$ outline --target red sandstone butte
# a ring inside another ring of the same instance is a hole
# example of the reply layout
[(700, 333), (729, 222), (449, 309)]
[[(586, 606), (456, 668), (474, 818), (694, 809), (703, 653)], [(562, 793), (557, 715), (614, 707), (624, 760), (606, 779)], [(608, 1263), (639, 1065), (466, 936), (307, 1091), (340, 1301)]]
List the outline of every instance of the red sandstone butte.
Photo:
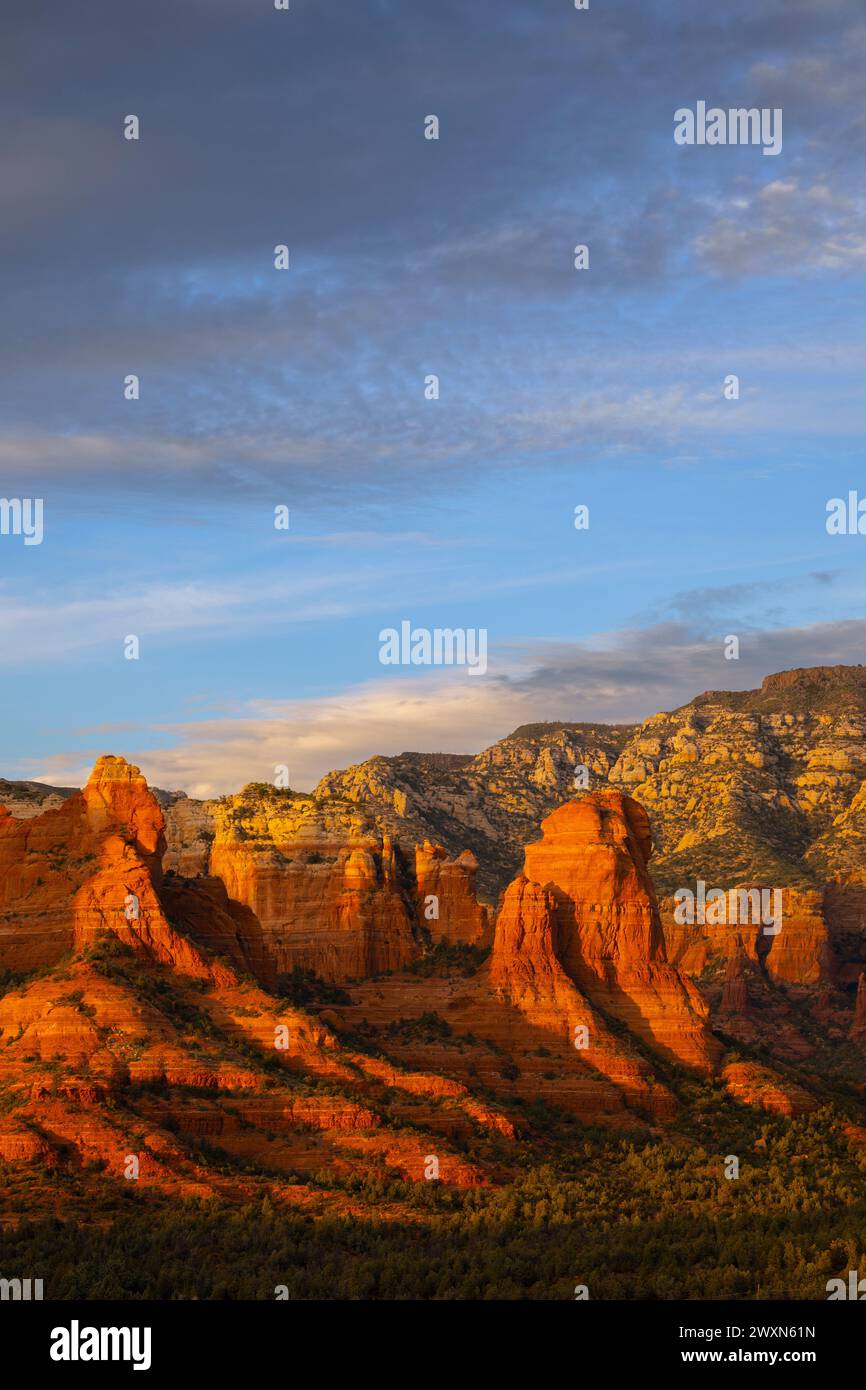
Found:
[(26, 820), (15, 820), (0, 807), (0, 965), (9, 970), (27, 970), (55, 963), (68, 950), (82, 951), (101, 932), (110, 930), (134, 948), (143, 949), (154, 959), (200, 978), (214, 978), (220, 967), (208, 965), (196, 947), (169, 924), (158, 897), (164, 841), (162, 813), (139, 769), (119, 757), (99, 757), (86, 787), (67, 798), (60, 807)]
[(251, 841), (219, 835), (211, 849), (210, 872), (222, 881), (230, 898), (252, 910), (261, 928), (261, 946), (276, 973), (289, 973), (296, 967), (312, 970), (324, 980), (340, 982), (403, 968), (421, 953), (413, 935), (412, 913), (400, 879), (394, 848), (388, 836), (349, 842), (308, 836), (302, 842), (278, 839)]
[(426, 840), (415, 848), (415, 868), (417, 892), (417, 914), (419, 922), (429, 930), (433, 943), (479, 945), (484, 940), (487, 924), (486, 912), (476, 898), (476, 875), (479, 863), (468, 849), (452, 860), (442, 847)]
[(601, 791), (561, 806), (542, 822), (542, 838), (526, 847), (524, 872), (506, 890), (497, 924), (491, 968), (492, 981), (520, 1007), (551, 1019), (567, 1011), (569, 1024), (582, 1021), (577, 1015), (596, 1009), (626, 1025), (631, 1032), (670, 1059), (708, 1073), (715, 1071), (723, 1049), (709, 1031), (707, 1009), (693, 983), (668, 963), (656, 899), (647, 870), (652, 845), (648, 815), (636, 801), (617, 792)]

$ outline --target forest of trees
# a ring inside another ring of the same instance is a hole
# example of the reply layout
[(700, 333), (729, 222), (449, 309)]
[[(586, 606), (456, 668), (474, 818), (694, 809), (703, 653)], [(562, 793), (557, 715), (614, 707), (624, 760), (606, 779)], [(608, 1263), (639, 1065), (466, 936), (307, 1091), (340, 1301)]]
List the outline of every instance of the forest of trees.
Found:
[(243, 1207), (200, 1201), (175, 1204), (142, 1191), (104, 1215), (103, 1224), (50, 1218), (7, 1226), (0, 1239), (2, 1275), (41, 1278), (50, 1298), (273, 1299), (280, 1284), (296, 1299), (573, 1299), (576, 1284), (587, 1285), (590, 1299), (826, 1299), (826, 1280), (855, 1268), (866, 1274), (866, 1158), (848, 1144), (832, 1114), (820, 1112), (795, 1122), (743, 1115), (742, 1130), (729, 1134), (741, 1156), (741, 1177), (731, 1181), (724, 1177), (724, 1155), (699, 1144), (628, 1138), (576, 1127), (571, 1154), (534, 1167), (505, 1187), (457, 1190), (434, 1184), (405, 1183), (383, 1175), (346, 1179), (344, 1196), (370, 1209), (370, 1216), (303, 1216), (267, 1197)]

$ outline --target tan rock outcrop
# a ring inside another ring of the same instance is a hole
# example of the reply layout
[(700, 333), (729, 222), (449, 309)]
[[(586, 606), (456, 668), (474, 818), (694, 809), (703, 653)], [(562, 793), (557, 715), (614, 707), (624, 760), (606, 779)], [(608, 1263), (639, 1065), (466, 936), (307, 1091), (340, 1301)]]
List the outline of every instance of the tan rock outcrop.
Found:
[(162, 806), (165, 823), (165, 851), (162, 868), (167, 872), (173, 872), (190, 878), (208, 874), (210, 849), (215, 833), (215, 816), (219, 803), (212, 801), (200, 801), (179, 793), (169, 793), (163, 799)]
[[(760, 890), (760, 885), (736, 885), (726, 891), (726, 915), (734, 920), (701, 923), (677, 921), (679, 911), (673, 899), (666, 899), (660, 905), (668, 961), (690, 976), (700, 976), (708, 966), (726, 964), (742, 949), (750, 962), (763, 968), (770, 979), (786, 984), (813, 985), (832, 980), (835, 968), (831, 949), (829, 928), (825, 917), (823, 892), (781, 888), (781, 929), (777, 932), (767, 931), (758, 911), (750, 913), (749, 921), (742, 921), (730, 908), (730, 903), (744, 901), (743, 894)], [(687, 885), (694, 892), (695, 881)]]

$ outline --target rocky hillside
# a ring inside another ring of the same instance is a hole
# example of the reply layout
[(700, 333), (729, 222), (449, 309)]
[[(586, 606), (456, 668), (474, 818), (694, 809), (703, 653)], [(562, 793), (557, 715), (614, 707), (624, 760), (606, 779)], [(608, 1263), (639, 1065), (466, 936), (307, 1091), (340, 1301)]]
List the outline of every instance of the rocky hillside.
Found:
[(0, 777), (0, 805), (4, 805), (10, 814), (18, 818), (27, 818), (38, 814), (43, 810), (57, 807), (77, 789), (65, 787), (54, 787), (44, 783), (27, 781), (11, 781)]
[[(476, 857), (480, 896), (493, 906), (520, 866), (523, 845), (537, 835), (540, 822), (553, 808), (579, 792), (608, 786), (628, 792), (651, 812), (655, 852), (650, 872), (662, 897), (699, 877), (725, 888), (753, 880), (802, 890), (821, 889), (828, 880), (860, 873), (866, 836), (866, 666), (805, 669), (768, 676), (758, 691), (706, 692), (674, 712), (655, 714), (639, 726), (567, 723), (525, 725), (476, 756), (410, 753), (373, 759), (323, 777), (311, 797), (295, 797), (323, 827), (347, 824), (354, 808), (365, 834), (386, 835), (408, 855), (427, 839), (455, 857), (467, 849)], [(156, 792), (167, 819), (168, 867), (188, 876), (206, 872), (211, 846), (232, 818), (242, 821), (257, 793), (266, 803), (274, 789), (256, 783), (238, 796), (200, 803), (177, 792)], [(15, 817), (61, 801), (63, 789), (8, 782), (0, 785), (0, 798)]]
[(696, 874), (723, 887), (751, 879), (792, 887), (809, 887), (858, 864), (861, 790), (866, 776), (866, 667), (841, 667), (787, 672), (767, 678), (758, 692), (707, 692), (674, 713), (654, 715), (634, 734), (611, 773), (611, 781), (627, 788), (651, 812), (658, 855), (655, 867), (656, 881), (664, 892)]
[(493, 901), (518, 868), (522, 846), (547, 812), (575, 793), (575, 768), (587, 767), (589, 790), (606, 785), (626, 791), (650, 811), (655, 847), (652, 874), (662, 895), (699, 877), (725, 888), (751, 880), (799, 888), (817, 887), (836, 874), (860, 869), (866, 826), (866, 696), (866, 667), (835, 667), (786, 672), (767, 677), (759, 691), (706, 692), (676, 711), (656, 714), (639, 726), (526, 725), (472, 759), (446, 766), (415, 754), (375, 759), (324, 778), (315, 792), (318, 797), (340, 796), (363, 804), (398, 837), (402, 821), (413, 836), (433, 835), (449, 850), (469, 844), (479, 861), (480, 887)]
[[(410, 874), (386, 839), (375, 840), (351, 806), (336, 834), (334, 805), (314, 820), (307, 802), (274, 793), (264, 819), (260, 793), (218, 829), (207, 877), (164, 874), (164, 814), (138, 769), (116, 757), (102, 757), (85, 788), (35, 818), (0, 817), (0, 1118), (0, 1159), (51, 1168), (92, 1163), (119, 1182), (133, 1180), (185, 1193), (215, 1190), (206, 1147), (297, 1177), (325, 1168), (336, 1178), (377, 1160), (403, 1178), (419, 1180), (432, 1153), (442, 1181), (483, 1184), (508, 1159), (523, 1104), (541, 1093), (581, 1118), (623, 1125), (674, 1118), (678, 1102), (662, 1075), (666, 1059), (707, 1075), (717, 1070), (723, 1052), (698, 991), (666, 959), (658, 909), (645, 867), (652, 844), (646, 814), (619, 793), (592, 794), (550, 815), (505, 899), (489, 964), (464, 940), (487, 926), (470, 890), (472, 866), (425, 842)], [(369, 1007), (353, 1021), (354, 997), (300, 967), (288, 983), (309, 989), (304, 1007), (277, 993), (282, 944), (294, 934), (316, 963), (333, 963), (336, 976), (375, 976), (381, 1033), (370, 1033)], [(424, 910), (432, 898), (443, 908), (432, 933)], [(419, 968), (434, 960), (439, 947), (445, 969)]]
[(478, 860), (481, 895), (493, 905), (520, 865), (523, 844), (538, 833), (539, 822), (552, 808), (576, 793), (575, 770), (585, 766), (588, 780), (580, 785), (594, 787), (604, 784), (627, 742), (631, 727), (581, 724), (526, 725), (474, 757), (447, 758), (409, 752), (392, 758), (378, 757), (323, 778), (313, 794), (320, 800), (343, 799), (365, 806), (395, 838), (434, 839), (453, 853), (468, 847)]

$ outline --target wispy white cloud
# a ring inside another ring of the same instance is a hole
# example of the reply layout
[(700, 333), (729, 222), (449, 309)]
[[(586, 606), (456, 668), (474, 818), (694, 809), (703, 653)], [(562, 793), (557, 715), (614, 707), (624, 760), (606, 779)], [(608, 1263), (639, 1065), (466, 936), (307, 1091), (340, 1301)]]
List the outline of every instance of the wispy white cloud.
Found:
[[(98, 573), (77, 582), (70, 580), (62, 597), (53, 589), (40, 590), (26, 581), (0, 581), (4, 601), (0, 608), (0, 670), (37, 669), (101, 652), (120, 654), (125, 635), (169, 640), (182, 635), (189, 640), (212, 638), (216, 629), (221, 640), (251, 633), (313, 623), (322, 631), (341, 620), (370, 616), (370, 642), (374, 644), (379, 626), (402, 620), (414, 605), (429, 604), (432, 596), (452, 624), (448, 609), (489, 597), (637, 570), (649, 563), (632, 557), (564, 567), (535, 566), (519, 573), (490, 572), (480, 578), (471, 562), (471, 551), (485, 552), (489, 543), (484, 536), (472, 541), (396, 532), (392, 535), (350, 534), (338, 564), (332, 554), (345, 544), (339, 535), (306, 538), (311, 545), (324, 542), (328, 555), (315, 570), (293, 575), (270, 567), (261, 571), (203, 579), (183, 578), (156, 580), (131, 574), (122, 589)], [(379, 558), (360, 563), (357, 551), (382, 552)], [(401, 556), (401, 547), (408, 547), (414, 557), (411, 570)], [(465, 550), (468, 563), (459, 562)]]
[(813, 275), (818, 271), (852, 273), (866, 270), (866, 198), (844, 186), (838, 177), (834, 187), (825, 178), (806, 183), (793, 176), (748, 188), (742, 188), (738, 196), (730, 200), (727, 210), (709, 222), (697, 237), (695, 245), (697, 256), (707, 270), (736, 277), (760, 275)]

